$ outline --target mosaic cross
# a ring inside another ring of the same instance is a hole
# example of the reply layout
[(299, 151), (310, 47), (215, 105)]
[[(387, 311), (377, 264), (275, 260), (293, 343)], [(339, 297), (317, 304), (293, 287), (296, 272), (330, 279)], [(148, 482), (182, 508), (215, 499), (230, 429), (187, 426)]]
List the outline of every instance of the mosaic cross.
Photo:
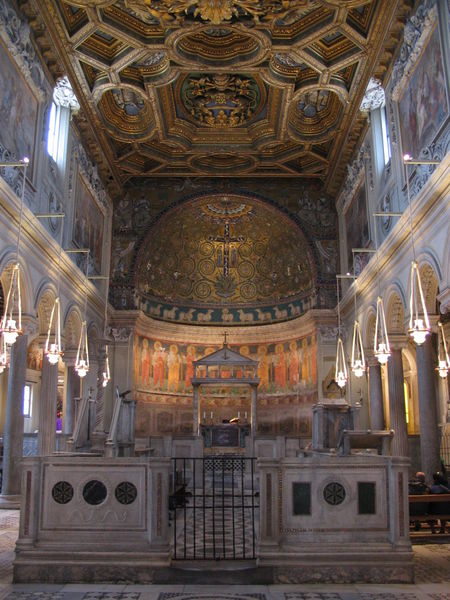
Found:
[(231, 237), (230, 232), (230, 224), (226, 221), (224, 224), (224, 236), (210, 236), (208, 241), (214, 242), (218, 242), (223, 244), (223, 273), (224, 277), (228, 277), (229, 273), (230, 265), (230, 253), (233, 243), (240, 243), (244, 242), (244, 236)]

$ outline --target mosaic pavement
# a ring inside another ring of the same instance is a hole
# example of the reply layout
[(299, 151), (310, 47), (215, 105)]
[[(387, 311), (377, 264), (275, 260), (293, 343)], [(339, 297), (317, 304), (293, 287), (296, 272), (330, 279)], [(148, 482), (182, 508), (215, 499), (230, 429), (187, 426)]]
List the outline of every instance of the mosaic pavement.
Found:
[(213, 574), (211, 578), (211, 585), (150, 585), (62, 584), (58, 585), (34, 584), (11, 584), (15, 541), (17, 537), (19, 521), (19, 511), (7, 510), (0, 510), (0, 600), (450, 600), (450, 545), (444, 544), (414, 546), (414, 562), (416, 577), (416, 585), (313, 585), (256, 585), (248, 586), (214, 585)]

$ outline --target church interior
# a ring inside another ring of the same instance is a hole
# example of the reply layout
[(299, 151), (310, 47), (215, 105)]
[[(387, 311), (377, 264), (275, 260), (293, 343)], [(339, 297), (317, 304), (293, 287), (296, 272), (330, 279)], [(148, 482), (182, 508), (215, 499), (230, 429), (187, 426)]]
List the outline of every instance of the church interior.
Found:
[(420, 471), (431, 488), (435, 472), (445, 479), (450, 469), (450, 240), (450, 4), (443, 0), (0, 0), (0, 433), (2, 440), (1, 507), (21, 509), (14, 567), (14, 583), (108, 582), (167, 583), (188, 565), (246, 565), (256, 581), (293, 584), (309, 582), (413, 583), (410, 512), (422, 533), (441, 516), (441, 533), (450, 541), (450, 490), (440, 502), (413, 500), (407, 483)]

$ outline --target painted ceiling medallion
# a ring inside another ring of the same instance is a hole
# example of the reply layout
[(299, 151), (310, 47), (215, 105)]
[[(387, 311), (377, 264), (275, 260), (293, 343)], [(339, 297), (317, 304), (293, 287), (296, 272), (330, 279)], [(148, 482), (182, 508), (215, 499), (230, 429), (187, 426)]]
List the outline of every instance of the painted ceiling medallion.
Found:
[(233, 64), (239, 64), (240, 68), (245, 64), (253, 64), (264, 57), (267, 45), (259, 37), (260, 33), (247, 29), (243, 31), (237, 30), (230, 26), (224, 26), (206, 27), (200, 24), (195, 31), (190, 31), (181, 37), (177, 34), (173, 47), (180, 61), (188, 60), (197, 65), (202, 63), (208, 66), (222, 66)]
[(153, 115), (148, 101), (136, 93), (134, 90), (126, 88), (115, 88), (105, 91), (98, 104), (98, 108), (104, 123), (111, 135), (117, 139), (123, 139), (127, 141), (131, 138), (138, 139), (145, 139), (153, 134)]
[(217, 173), (233, 175), (237, 173), (246, 172), (254, 168), (257, 163), (256, 159), (254, 157), (237, 154), (225, 153), (215, 154), (214, 152), (207, 155), (195, 156), (190, 160), (191, 167), (201, 172), (208, 172), (212, 174)]
[(255, 115), (260, 103), (261, 96), (259, 86), (253, 78), (220, 73), (211, 75), (206, 74), (198, 75), (191, 75), (186, 78), (181, 89), (181, 97), (184, 107), (189, 115), (193, 118), (196, 123), (203, 126), (216, 128), (235, 127), (244, 124)]
[(303, 139), (307, 138), (318, 141), (328, 139), (333, 133), (339, 120), (342, 109), (342, 104), (337, 94), (329, 90), (316, 89), (303, 94), (298, 99), (293, 107), (290, 118), (291, 134), (301, 137)]

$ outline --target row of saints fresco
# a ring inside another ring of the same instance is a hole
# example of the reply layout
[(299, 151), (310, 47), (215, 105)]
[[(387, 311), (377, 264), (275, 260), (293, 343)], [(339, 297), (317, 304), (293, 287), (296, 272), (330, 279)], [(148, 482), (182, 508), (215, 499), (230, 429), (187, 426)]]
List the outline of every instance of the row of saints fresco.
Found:
[[(160, 391), (181, 393), (192, 390), (191, 379), (194, 374), (194, 362), (216, 351), (218, 347), (189, 344), (181, 344), (160, 340), (156, 340), (141, 336), (135, 338), (134, 357), (134, 379), (136, 388), (141, 391)], [(309, 336), (302, 339), (268, 344), (231, 346), (232, 349), (259, 362), (258, 373), (260, 380), (260, 389), (269, 392), (286, 392), (290, 390), (314, 388), (317, 384), (317, 352), (315, 336)], [(219, 371), (211, 367), (210, 376), (219, 378)], [(229, 372), (222, 370), (222, 377), (230, 376)]]

